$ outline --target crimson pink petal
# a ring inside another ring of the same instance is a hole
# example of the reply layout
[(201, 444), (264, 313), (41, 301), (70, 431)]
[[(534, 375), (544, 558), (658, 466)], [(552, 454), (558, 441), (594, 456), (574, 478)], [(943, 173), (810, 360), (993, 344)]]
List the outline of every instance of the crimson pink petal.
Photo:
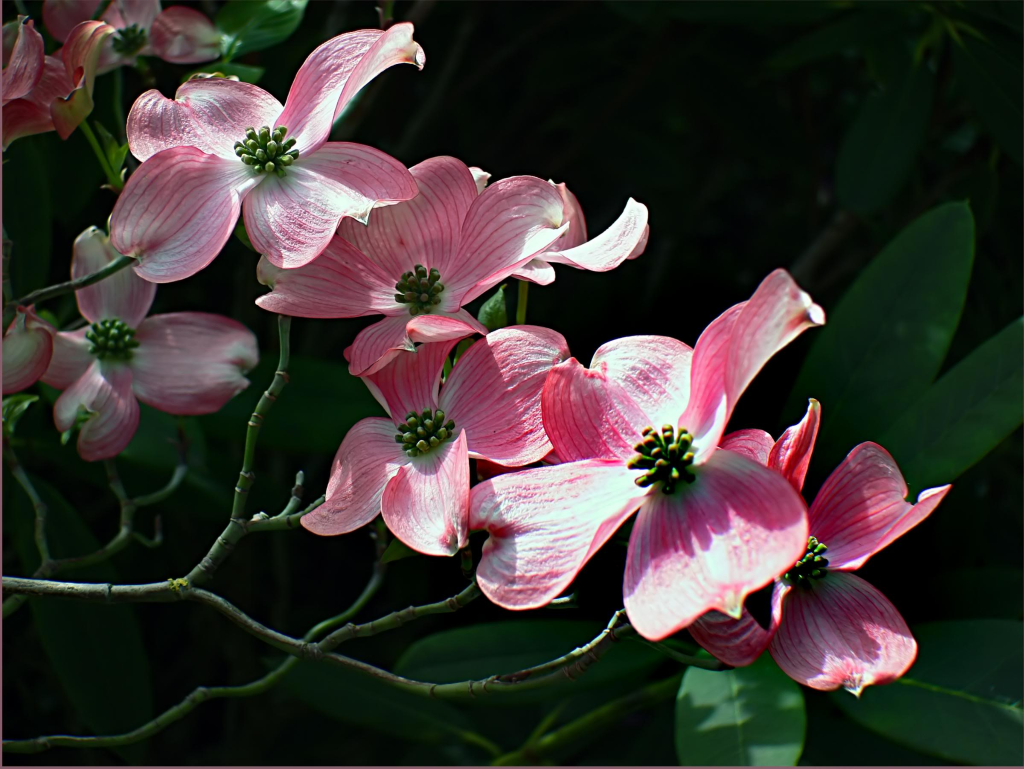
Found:
[(687, 629), (693, 638), (706, 650), (724, 663), (733, 667), (742, 667), (752, 664), (766, 649), (777, 629), (776, 623), (766, 630), (753, 617), (744, 606), (740, 619), (736, 619), (717, 611), (710, 611), (696, 619)]
[(350, 373), (356, 376), (366, 376), (379, 370), (395, 357), (401, 350), (413, 350), (416, 342), (426, 343), (461, 339), (477, 333), (486, 334), (487, 329), (463, 309), (453, 313), (438, 313), (416, 316), (403, 315), (387, 317), (363, 330), (357, 335), (352, 345), (344, 351), (348, 361)]
[(468, 542), (469, 462), (465, 432), (461, 431), (455, 442), (447, 442), (423, 455), (414, 458), (402, 467), (386, 485), (381, 502), (383, 518), (389, 529), (405, 544), (416, 551), (430, 555), (453, 555)]
[(381, 499), (386, 485), (399, 469), (410, 461), (394, 438), (396, 432), (394, 424), (388, 419), (373, 417), (360, 420), (348, 431), (334, 459), (324, 504), (300, 519), (304, 528), (318, 535), (329, 536), (351, 532), (372, 521), (381, 511)]
[[(77, 291), (76, 298), (80, 312), (89, 322), (98, 322), (105, 319), (120, 319), (131, 328), (136, 328), (148, 312), (156, 293), (156, 284), (144, 280), (129, 269), (123, 269), (106, 278)], [(110, 244), (109, 239), (99, 228), (92, 226), (81, 233), (74, 242), (71, 275), (74, 280), (102, 269), (121, 256)]]
[(412, 40), (413, 24), (399, 22), (384, 32), (377, 30), (359, 30), (334, 37), (321, 45), (309, 55), (294, 77), (279, 124), (287, 127), (289, 134), (297, 139), (297, 147), (303, 154), (314, 151), (327, 140), (334, 120), (358, 91), (386, 69), (401, 63), (411, 63), (422, 69), (426, 59), (421, 47)]
[(602, 370), (587, 370), (573, 357), (551, 369), (542, 391), (542, 413), (544, 429), (557, 455), (565, 462), (594, 458), (615, 458), (626, 460), (635, 453), (633, 447), (640, 441), (642, 428), (646, 425), (647, 419), (643, 411), (630, 397), (623, 387), (606, 377)]
[(784, 618), (768, 649), (777, 663), (793, 680), (819, 690), (832, 690), (843, 687), (858, 697), (865, 686), (889, 683), (903, 675), (913, 665), (917, 652), (917, 644), (900, 613), (884, 595), (864, 580), (854, 574), (830, 571), (824, 579), (815, 581), (811, 589), (791, 588), (784, 593)]
[(885, 449), (875, 443), (867, 442), (856, 446), (823, 484), (809, 511), (811, 533), (827, 545), (830, 569), (857, 570), (873, 555), (927, 518), (942, 500), (951, 485), (924, 490), (913, 505), (905, 501), (908, 489), (896, 463)]
[(196, 312), (181, 312), (152, 316), (141, 322), (135, 338), (139, 345), (130, 361), (130, 366), (134, 373), (134, 391), (141, 401), (162, 411), (180, 415), (197, 415), (213, 413), (250, 384), (244, 375), (258, 363), (258, 347), (255, 335), (239, 322), (223, 316)]
[(384, 200), (406, 200), (416, 195), (417, 188), (408, 170), (395, 159), (376, 149), (352, 143), (332, 142), (323, 145), (311, 155), (290, 166), (285, 177), (267, 174), (267, 180), (247, 197), (244, 209), (246, 229), (254, 247), (276, 266), (289, 269), (303, 266), (318, 257), (330, 242), (341, 220), (348, 216), (365, 223), (375, 203)]
[(57, 429), (63, 432), (74, 426), (80, 413), (90, 414), (81, 427), (77, 441), (78, 452), (84, 460), (91, 461), (112, 458), (121, 452), (130, 442), (138, 425), (139, 415), (138, 401), (132, 391), (132, 371), (122, 364), (106, 364), (96, 359), (82, 376), (63, 392), (54, 405), (54, 418)]
[(42, 18), (47, 31), (59, 42), (64, 43), (76, 25), (91, 19), (103, 0), (44, 0), (42, 7)]
[(484, 529), (490, 534), (484, 544), (476, 576), (478, 585), (491, 601), (507, 609), (534, 609), (548, 604), (567, 587), (590, 558), (640, 505), (644, 492), (633, 484), (634, 473), (617, 460), (595, 459), (530, 469), (496, 476), (474, 487), (470, 496), (470, 529)]
[(41, 78), (33, 90), (23, 98), (11, 101), (2, 106), (3, 150), (15, 140), (22, 137), (55, 130), (50, 108), (53, 102), (68, 95), (74, 89), (62, 61), (55, 56), (45, 56)]
[[(619, 218), (602, 233), (589, 241), (570, 248), (564, 246), (540, 254), (538, 258), (554, 263), (566, 264), (579, 269), (601, 272), (612, 270), (628, 258), (634, 258), (642, 253), (646, 244), (649, 231), (647, 223), (648, 213), (647, 207), (631, 198)], [(561, 240), (554, 244), (559, 245)]]
[(66, 139), (93, 110), (93, 89), (102, 51), (107, 40), (117, 30), (102, 21), (88, 21), (80, 24), (73, 29), (61, 51), (66, 72), (75, 89), (65, 98), (59, 98), (49, 106), (55, 129), (62, 139)]
[(541, 259), (533, 259), (518, 268), (512, 273), (511, 277), (541, 285), (548, 285), (555, 280), (556, 274), (553, 267), (545, 261)]
[(768, 467), (781, 473), (793, 485), (797, 492), (801, 492), (809, 465), (820, 423), (820, 404), (814, 399), (809, 399), (807, 412), (801, 422), (788, 428), (773, 446), (767, 461)]
[(775, 443), (768, 432), (757, 429), (744, 429), (728, 434), (722, 438), (719, 445), (721, 449), (731, 451), (744, 456), (762, 466), (768, 466), (768, 458)]
[(438, 406), (438, 395), (444, 362), (457, 340), (450, 340), (441, 342), (423, 344), (410, 351), (401, 351), (385, 366), (373, 373), (364, 376), (364, 380), (373, 395), (397, 424), (403, 422), (406, 414), (412, 411), (418, 414), (427, 409), (435, 410)]
[(563, 202), (563, 212), (565, 220), (569, 222), (569, 230), (551, 247), (551, 251), (563, 251), (584, 244), (587, 240), (587, 229), (585, 217), (577, 197), (570, 191), (565, 183), (554, 184)]
[(805, 504), (783, 477), (733, 452), (716, 450), (705, 464), (698, 468), (696, 480), (668, 495), (656, 491), (648, 496), (631, 533), (624, 584), (625, 607), (631, 622), (643, 637), (657, 641), (691, 624), (698, 617), (712, 609), (739, 618), (745, 596), (767, 584), (793, 564), (805, 552), (808, 532)]
[(53, 335), (53, 355), (47, 368), (41, 378), (44, 383), (61, 390), (67, 389), (86, 372), (95, 359), (89, 351), (91, 345), (85, 338), (88, 327), (68, 332), (58, 332)]
[(273, 128), (283, 108), (274, 97), (256, 85), (219, 78), (189, 80), (178, 88), (174, 99), (168, 99), (156, 90), (147, 91), (137, 98), (129, 113), (127, 121), (127, 137), (132, 154), (143, 162), (162, 150), (182, 146), (192, 146), (210, 154), (215, 154), (255, 174), (240, 162), (233, 149), (235, 142), (243, 140), (248, 126), (259, 130), (263, 124)]
[(34, 22), (26, 16), (19, 16), (18, 21), (9, 23), (3, 27), (15, 26), (17, 30), (14, 44), (9, 57), (5, 56), (5, 63), (2, 75), (2, 100), (4, 104), (8, 102), (25, 96), (36, 87), (43, 74), (44, 48), (42, 37), (34, 27)]
[[(494, 331), (472, 345), (459, 359), (450, 373), (441, 391), (439, 406), (456, 424), (456, 429), (465, 429), (471, 455), (509, 466), (522, 466), (542, 459), (552, 448), (544, 431), (541, 413), (541, 394), (548, 372), (569, 355), (568, 345), (562, 334), (537, 326), (513, 326)], [(419, 348), (420, 355), (425, 345)]]
[(166, 61), (177, 63), (193, 63), (213, 60), (219, 56), (220, 33), (210, 20), (197, 10), (183, 6), (173, 6), (162, 11), (155, 19), (149, 33), (149, 42), (155, 54)]
[(171, 282), (191, 276), (209, 264), (217, 255), (233, 232), (241, 205), (241, 197), (260, 181), (250, 168), (241, 163), (206, 154), (193, 147), (184, 146), (162, 151), (145, 162), (131, 175), (113, 210), (110, 223), (111, 243), (118, 252), (137, 257), (139, 261), (134, 269), (144, 279), (157, 283)]
[(20, 391), (36, 382), (46, 371), (51, 362), (54, 344), (53, 339), (54, 329), (28, 308), (20, 308), (2, 340), (2, 390), (4, 395)]

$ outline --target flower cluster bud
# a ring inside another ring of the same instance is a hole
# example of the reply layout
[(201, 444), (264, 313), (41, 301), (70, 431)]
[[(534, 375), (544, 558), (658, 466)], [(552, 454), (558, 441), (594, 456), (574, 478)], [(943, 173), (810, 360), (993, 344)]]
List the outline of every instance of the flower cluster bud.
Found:
[(821, 579), (826, 576), (829, 561), (823, 556), (828, 548), (815, 537), (811, 535), (808, 539), (807, 549), (803, 557), (795, 563), (791, 569), (783, 575), (783, 579), (795, 585), (803, 587), (811, 587), (811, 580)]
[(395, 285), (397, 292), (394, 297), (397, 302), (410, 305), (410, 315), (428, 314), (432, 308), (441, 302), (441, 294), (445, 287), (440, 281), (440, 274), (438, 269), (432, 268), (428, 271), (423, 265), (417, 264), (412, 271), (404, 273)]
[(300, 150), (294, 149), (297, 140), (293, 138), (284, 139), (288, 129), (281, 125), (272, 130), (266, 125), (257, 130), (253, 127), (247, 128), (244, 141), (237, 141), (234, 146), (235, 154), (247, 165), (252, 166), (257, 173), (275, 173), (281, 177), (286, 176), (286, 169), (298, 159)]
[(105, 319), (92, 325), (85, 335), (86, 340), (91, 343), (89, 352), (100, 359), (127, 360), (131, 358), (133, 350), (139, 346), (139, 342), (135, 338), (136, 331), (130, 328), (122, 321), (118, 319)]
[(646, 471), (635, 479), (636, 485), (645, 488), (657, 482), (662, 482), (662, 491), (668, 494), (673, 492), (678, 481), (691, 482), (696, 478), (688, 468), (694, 461), (694, 453), (690, 450), (693, 438), (685, 429), (681, 429), (676, 437), (674, 426), (665, 423), (659, 432), (649, 425), (642, 432), (643, 440), (633, 448), (637, 453), (626, 463), (630, 469), (641, 469)]
[(450, 419), (445, 423), (445, 411), (425, 409), (420, 413), (410, 411), (406, 416), (404, 422), (398, 425), (399, 432), (395, 436), (396, 442), (403, 445), (404, 452), (410, 457), (415, 457), (425, 453), (454, 437), (455, 421)]

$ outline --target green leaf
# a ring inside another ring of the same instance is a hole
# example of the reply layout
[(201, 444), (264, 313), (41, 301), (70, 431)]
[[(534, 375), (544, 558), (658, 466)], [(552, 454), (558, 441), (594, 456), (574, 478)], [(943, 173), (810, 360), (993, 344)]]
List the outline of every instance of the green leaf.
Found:
[(836, 192), (839, 205), (860, 214), (872, 213), (889, 203), (900, 190), (909, 176), (929, 122), (935, 87), (935, 78), (925, 65), (914, 66), (908, 59), (901, 77), (885, 85), (880, 92), (867, 96), (857, 118), (844, 137), (838, 156), (836, 174)]
[(129, 144), (120, 145), (114, 137), (98, 120), (93, 121), (96, 132), (99, 136), (104, 153), (111, 167), (115, 174), (119, 172), (124, 164), (129, 148)]
[(254, 84), (259, 82), (265, 72), (265, 67), (244, 65), (232, 62), (216, 61), (204, 65), (182, 76), (181, 83), (187, 82), (198, 74), (211, 74), (236, 77), (242, 82)]
[(39, 400), (39, 396), (27, 394), (16, 394), (3, 399), (2, 404), (3, 435), (8, 437), (13, 434), (18, 420), (31, 405)]
[(479, 310), (477, 318), (489, 331), (493, 331), (505, 327), (508, 323), (505, 295), (506, 284), (497, 289), (493, 295), (486, 300)]
[[(39, 598), (30, 600), (29, 605), (46, 654), (76, 713), (95, 735), (117, 734), (132, 730), (151, 719), (152, 709), (149, 663), (133, 607), (125, 605), (105, 606), (88, 603)], [(36, 477), (33, 484), (48, 507), (47, 533), (52, 554), (56, 559), (86, 554), (99, 549), (99, 544), (73, 509), (56, 490)], [(39, 562), (33, 539), (33, 510), (28, 498), (19, 489), (12, 506), (15, 546), (24, 569), (33, 570)], [(110, 563), (103, 563), (73, 572), (73, 580), (85, 582), (118, 582), (117, 575)], [(140, 744), (117, 750), (128, 763), (145, 763), (145, 746)], [(118, 516), (116, 499), (110, 497), (111, 527)], [(54, 731), (60, 731), (60, 725), (54, 724)]]
[(245, 227), (243, 218), (240, 217), (234, 231), (236, 237), (245, 247), (251, 251), (256, 252), (256, 250), (250, 240)]
[(887, 686), (866, 688), (859, 701), (845, 692), (836, 692), (832, 699), (850, 718), (898, 743), (949, 761), (981, 765), (1021, 765), (1024, 760), (1022, 737), (1024, 726), (1021, 708), (1024, 674), (1021, 651), (1024, 642), (1024, 624), (1007, 620), (970, 620), (928, 623), (913, 628), (919, 647), (917, 662), (904, 677)]
[(249, 52), (262, 50), (281, 43), (295, 32), (302, 20), (308, 0), (229, 0), (217, 15), (215, 22), (222, 35), (221, 52), (225, 62)]
[(392, 540), (381, 557), (381, 563), (387, 563), (422, 554), (413, 550), (396, 538)]
[(899, 416), (925, 393), (941, 367), (961, 315), (973, 261), (974, 245), (973, 219), (969, 208), (964, 202), (941, 205), (914, 221), (883, 249), (862, 272), (835, 307), (827, 310), (827, 323), (817, 335), (790, 395), (786, 413), (792, 418), (803, 412), (809, 396), (822, 402), (822, 427), (818, 442), (819, 463), (830, 468), (860, 440), (878, 440)]
[(723, 672), (689, 668), (684, 676), (676, 701), (676, 748), (680, 766), (702, 765), (795, 765), (803, 749), (806, 727), (804, 698), (799, 686), (781, 671), (768, 654), (763, 654), (752, 666)]
[(1024, 422), (1021, 393), (1024, 388), (1024, 318), (1020, 318), (988, 340), (950, 370), (907, 410), (879, 441), (895, 458), (913, 491), (951, 482), (983, 457)]
[(1003, 40), (1002, 36), (994, 36), (987, 42), (962, 33), (960, 44), (955, 44), (953, 55), (955, 75), (964, 93), (973, 105), (982, 121), (1005, 152), (1021, 165), (1022, 161), (1021, 138), (1024, 134), (1024, 110), (1020, 85), (1020, 74), (1023, 65), (1018, 37), (1015, 45)]
[(895, 29), (901, 20), (899, 16), (889, 13), (874, 13), (860, 9), (845, 15), (836, 21), (821, 27), (801, 37), (775, 54), (768, 60), (767, 65), (780, 70), (788, 70), (853, 49), (858, 49)]

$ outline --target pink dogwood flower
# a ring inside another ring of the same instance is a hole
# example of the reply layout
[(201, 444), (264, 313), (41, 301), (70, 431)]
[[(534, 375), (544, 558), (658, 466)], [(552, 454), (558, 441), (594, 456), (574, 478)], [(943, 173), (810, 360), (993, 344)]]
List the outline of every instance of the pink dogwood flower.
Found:
[[(99, 61), (99, 75), (121, 66), (134, 65), (138, 56), (155, 56), (173, 63), (193, 63), (213, 60), (218, 57), (221, 35), (212, 22), (196, 9), (178, 5), (162, 10), (160, 0), (112, 0), (98, 19), (114, 28), (115, 32), (103, 45)], [(42, 17), (47, 29), (54, 38), (62, 42), (66, 41), (76, 25), (91, 19), (102, 4), (102, 0), (43, 0)]]
[(470, 487), (469, 458), (486, 459), (507, 466), (521, 466), (540, 460), (551, 448), (542, 425), (540, 399), (544, 381), (552, 366), (569, 356), (565, 339), (553, 330), (532, 326), (515, 326), (493, 331), (467, 348), (439, 389), (444, 362), (455, 341), (422, 344), (413, 352), (404, 352), (364, 380), (391, 418), (366, 418), (357, 423), (345, 437), (334, 460), (325, 503), (302, 519), (302, 526), (319, 535), (337, 535), (359, 528), (381, 513), (390, 530), (409, 547), (430, 555), (452, 555), (467, 543)]
[(127, 127), (130, 150), (143, 163), (128, 181), (111, 214), (111, 242), (120, 253), (137, 257), (136, 274), (157, 283), (183, 279), (202, 269), (215, 258), (231, 234), (243, 206), (245, 226), (252, 245), (278, 267), (293, 268), (309, 263), (325, 249), (342, 218), (349, 217), (365, 223), (376, 203), (411, 199), (417, 190), (409, 171), (394, 158), (367, 146), (344, 142), (326, 142), (334, 119), (358, 91), (383, 70), (401, 62), (424, 66), (423, 50), (412, 39), (412, 24), (402, 23), (383, 31), (363, 30), (334, 37), (316, 49), (297, 72), (284, 107), (273, 96), (255, 85), (221, 78), (192, 79), (179, 87), (173, 101), (153, 89), (141, 95), (130, 110)]
[[(137, 429), (140, 401), (162, 411), (178, 415), (199, 415), (215, 412), (250, 383), (243, 375), (259, 362), (256, 338), (245, 326), (229, 318), (200, 312), (179, 312), (146, 317), (157, 287), (139, 278), (129, 270), (123, 270), (75, 293), (79, 310), (91, 326), (55, 334), (52, 360), (41, 380), (64, 391), (54, 405), (54, 424), (63, 432), (80, 427), (77, 445), (81, 458), (91, 461), (113, 457), (126, 447)], [(93, 226), (75, 240), (71, 272), (73, 279), (99, 270), (119, 256), (103, 233)]]
[[(700, 618), (688, 629), (695, 639), (716, 657), (733, 666), (750, 665), (767, 647), (778, 665), (793, 679), (815, 689), (832, 690), (842, 687), (858, 696), (865, 686), (885, 684), (905, 674), (916, 658), (917, 644), (900, 613), (884, 595), (853, 572), (860, 568), (870, 557), (926, 519), (948, 493), (950, 485), (923, 490), (914, 505), (905, 500), (909, 490), (892, 456), (876, 443), (866, 442), (855, 447), (824, 483), (809, 510), (809, 533), (804, 554), (775, 581), (772, 597), (772, 615), (768, 629), (762, 628), (746, 609), (738, 620), (713, 612)], [(820, 413), (814, 400), (801, 424), (788, 429), (776, 443), (761, 430), (743, 430), (725, 437), (721, 445), (781, 474), (800, 492), (813, 449)]]
[(807, 328), (824, 323), (824, 313), (784, 270), (775, 271), (764, 280), (749, 300), (730, 308), (704, 330), (694, 349), (668, 337), (642, 336), (617, 339), (598, 349), (588, 370), (573, 358), (551, 369), (542, 394), (544, 428), (562, 464), (502, 475), (477, 485), (471, 494), (470, 527), (489, 531), (476, 577), (483, 591), (494, 602), (511, 610), (543, 607), (567, 587), (585, 563), (635, 510), (640, 511), (631, 533), (624, 580), (624, 602), (630, 621), (645, 638), (657, 640), (676, 632), (712, 608), (739, 617), (745, 596), (768, 583), (802, 554), (807, 542), (807, 511), (798, 494), (781, 476), (736, 453), (718, 450), (721, 435), (738, 398), (768, 359)]
[(19, 307), (15, 316), (4, 334), (2, 345), (2, 393), (6, 395), (22, 390), (32, 385), (43, 375), (50, 363), (53, 351), (53, 327), (35, 313), (33, 307)]

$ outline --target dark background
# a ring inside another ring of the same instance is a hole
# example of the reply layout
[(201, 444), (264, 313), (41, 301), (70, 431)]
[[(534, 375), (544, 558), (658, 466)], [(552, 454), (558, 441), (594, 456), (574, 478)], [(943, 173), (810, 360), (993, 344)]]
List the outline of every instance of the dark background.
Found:
[[(424, 71), (399, 66), (378, 77), (335, 131), (334, 138), (368, 143), (410, 164), (449, 153), (494, 175), (532, 174), (567, 184), (580, 200), (593, 236), (613, 221), (630, 195), (650, 208), (651, 237), (646, 253), (606, 276), (559, 267), (554, 285), (531, 288), (528, 321), (558, 329), (582, 362), (608, 339), (639, 333), (670, 334), (692, 345), (706, 324), (732, 303), (746, 299), (768, 271), (785, 266), (828, 313), (860, 270), (908, 222), (943, 201), (970, 199), (976, 222), (977, 250), (967, 301), (944, 371), (1022, 313), (1020, 147), (1001, 147), (955, 68), (950, 38), (924, 51), (936, 88), (916, 155), (887, 204), (867, 214), (842, 213), (835, 194), (837, 153), (866, 99), (884, 87), (894, 68), (941, 17), (965, 20), (998, 44), (1020, 99), (1021, 5), (1017, 3), (860, 4), (796, 3), (397, 3), (395, 20), (413, 20), (428, 61)], [(128, 730), (185, 697), (195, 686), (245, 683), (279, 660), (270, 649), (202, 606), (157, 605), (115, 609), (61, 605), (65, 612), (44, 628), (61, 636), (63, 663), (56, 663), (30, 608), (4, 622), (4, 737), (93, 733), (87, 711), (108, 709)], [(415, 730), (401, 708), (346, 688), (297, 694), (281, 686), (259, 697), (210, 702), (139, 747), (120, 752), (56, 750), (33, 757), (5, 755), (9, 763), (478, 763), (486, 755)], [(894, 601), (909, 623), (964, 618), (1022, 618), (1021, 429), (958, 480), (937, 513), (860, 572)], [(253, 385), (217, 415), (187, 420), (191, 473), (169, 501), (138, 513), (139, 528), (149, 533), (154, 513), (162, 516), (164, 544), (152, 551), (133, 544), (103, 568), (66, 574), (69, 579), (144, 582), (184, 575), (198, 562), (227, 521), (249, 411), (273, 374), (277, 355), (274, 317), (256, 308), (255, 255), (233, 237), (219, 258), (198, 276), (159, 288), (153, 312), (196, 310), (225, 313), (246, 323), (259, 337), (263, 362), (250, 376)], [(363, 386), (345, 373), (342, 351), (367, 322), (294, 320), (292, 381), (263, 429), (249, 511), (277, 512), (286, 502), (296, 470), (305, 470), (308, 500), (324, 490), (333, 453), (350, 425), (379, 411)], [(114, 201), (81, 131), (62, 143), (54, 133), (17, 141), (5, 155), (3, 221), (14, 244), (13, 271), (16, 295), (67, 278), (73, 239), (88, 225), (104, 225)], [(210, 586), (263, 623), (295, 636), (343, 608), (362, 590), (374, 560), (373, 544), (365, 531), (328, 539), (300, 531), (247, 537)], [(48, 409), (37, 405), (22, 419), (20, 456), (30, 472), (57, 487), (70, 505), (51, 516), (56, 556), (88, 551), (82, 524), (102, 543), (117, 530), (117, 509), (100, 465), (88, 465), (59, 441)], [(259, 84), (283, 101), (296, 69), (317, 44), (340, 32), (379, 25), (372, 2), (313, 2), (297, 32), (286, 43), (239, 59), (267, 69)], [(934, 763), (842, 719), (829, 697), (807, 691), (809, 727), (805, 763)], [(564, 758), (581, 763), (673, 763), (670, 703), (632, 717), (613, 733)], [(783, 410), (815, 332), (811, 330), (772, 360), (744, 396), (731, 427), (763, 427), (775, 435), (802, 415)], [(395, 562), (362, 619), (454, 594), (465, 584), (457, 561), (418, 556)], [(174, 463), (174, 419), (144, 407), (140, 432), (119, 463), (130, 494), (146, 493), (162, 484)], [(593, 559), (575, 582), (580, 606), (570, 617), (603, 624), (620, 603), (625, 540), (617, 537)], [(482, 600), (456, 616), (426, 619), (400, 631), (345, 646), (343, 653), (390, 667), (413, 640), (446, 628), (511, 618)], [(477, 728), (511, 751), (563, 693), (531, 708), (464, 709)], [(30, 507), (4, 474), (4, 574), (28, 574), (35, 566), (18, 558)], [(858, 19), (833, 51), (803, 61), (777, 55), (808, 34), (855, 15)], [(188, 68), (149, 59), (159, 89), (169, 96)], [(95, 118), (112, 128), (112, 75), (97, 79)], [(589, 705), (679, 668), (667, 660), (631, 682), (590, 695)], [(76, 694), (67, 683), (67, 666), (96, 667), (96, 684)], [(99, 664), (123, 647), (125, 634), (141, 637), (145, 657)], [(67, 297), (46, 305), (64, 325), (77, 317), (73, 301)], [(125, 69), (124, 108), (144, 89), (139, 73)], [(815, 462), (805, 492), (809, 500), (831, 467)], [(566, 619), (570, 614), (538, 611), (511, 619)], [(197, 4), (212, 17), (220, 3)], [(28, 2), (40, 28), (40, 3)], [(17, 12), (4, 2), (5, 22)]]

